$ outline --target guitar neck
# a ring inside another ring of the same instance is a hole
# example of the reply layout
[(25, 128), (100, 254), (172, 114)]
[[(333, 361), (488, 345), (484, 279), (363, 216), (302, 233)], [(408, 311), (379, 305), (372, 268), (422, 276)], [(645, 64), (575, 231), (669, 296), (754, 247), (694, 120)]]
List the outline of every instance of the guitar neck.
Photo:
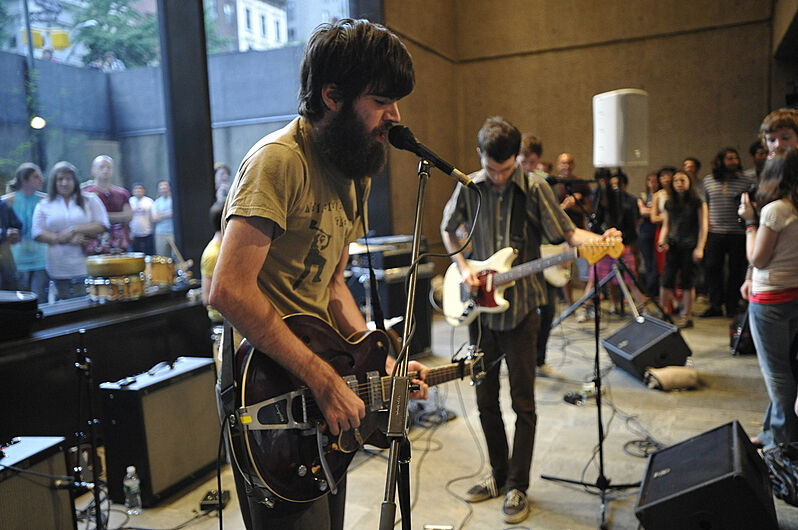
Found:
[(578, 248), (571, 248), (562, 253), (547, 257), (538, 259), (513, 267), (505, 272), (495, 274), (493, 279), (495, 285), (501, 285), (509, 283), (538, 272), (555, 265), (567, 262), (572, 261), (578, 257)]
[[(435, 368), (430, 369), (424, 381), (430, 387), (467, 376), (471, 376), (473, 361), (467, 361), (463, 363), (455, 363)], [(382, 393), (386, 402), (389, 398), (390, 394), (391, 376), (385, 376), (381, 378)], [(418, 377), (418, 372), (411, 370), (408, 374), (409, 379), (414, 379)]]

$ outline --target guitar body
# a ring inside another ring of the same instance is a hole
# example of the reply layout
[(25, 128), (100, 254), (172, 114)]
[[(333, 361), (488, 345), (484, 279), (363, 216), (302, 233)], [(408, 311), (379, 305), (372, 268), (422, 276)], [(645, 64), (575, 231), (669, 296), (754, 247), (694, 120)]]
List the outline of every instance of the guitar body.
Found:
[[(255, 430), (243, 425), (231, 430), (231, 441), (236, 462), (245, 477), (256, 485), (263, 486), (281, 499), (293, 502), (310, 502), (326, 494), (334, 485), (328, 484), (320, 462), (315, 426), (324, 420), (305, 385), (267, 355), (255, 349), (245, 340), (236, 353), (237, 378), (241, 407), (247, 407), (268, 400), (278, 398), (273, 404), (258, 411), (257, 417), (260, 422), (272, 424), (286, 423), (286, 427)], [(382, 331), (371, 332), (355, 341), (346, 340), (325, 322), (310, 315), (292, 315), (283, 319), (289, 328), (315, 353), (330, 364), (341, 375), (356, 378), (359, 385), (365, 381), (367, 372), (377, 372), (383, 377), (389, 340)], [(367, 407), (367, 413), (358, 430), (359, 434), (349, 431), (335, 439), (325, 430), (324, 453), (336, 485), (342, 478), (356, 451), (364, 442), (385, 447), (387, 442), (378, 428), (378, 414)], [(303, 401), (311, 427), (303, 429), (291, 428), (287, 423), (291, 416), (298, 422), (303, 418)], [(279, 398), (301, 390), (301, 396), (283, 400)]]
[[(571, 264), (563, 264), (547, 268), (542, 272), (547, 283), (554, 287), (562, 287), (567, 284), (571, 277)], [(541, 257), (547, 257), (557, 255), (567, 248), (565, 245), (543, 244), (540, 248)]]
[(472, 294), (464, 288), (460, 271), (455, 262), (448, 268), (444, 278), (442, 301), (443, 312), (446, 319), (453, 327), (469, 324), (482, 312), (496, 313), (506, 311), (510, 304), (504, 297), (504, 290), (519, 279), (548, 269), (553, 266), (572, 261), (578, 257), (586, 259), (591, 265), (607, 255), (617, 259), (623, 252), (623, 244), (620, 236), (606, 239), (583, 243), (576, 248), (567, 250), (511, 267), (516, 255), (514, 249), (507, 247), (500, 250), (484, 261), (467, 261), (470, 267), (481, 281), (477, 291)]
[(473, 295), (464, 289), (460, 271), (456, 263), (452, 263), (447, 270), (444, 279), (442, 303), (443, 313), (447, 321), (454, 326), (466, 325), (473, 321), (481, 312), (496, 313), (506, 311), (510, 303), (504, 298), (503, 293), (512, 283), (497, 286), (493, 283), (492, 278), (494, 274), (509, 270), (516, 257), (516, 252), (510, 246), (500, 250), (484, 261), (467, 260), (470, 266), (480, 279), (480, 286), (477, 292)]

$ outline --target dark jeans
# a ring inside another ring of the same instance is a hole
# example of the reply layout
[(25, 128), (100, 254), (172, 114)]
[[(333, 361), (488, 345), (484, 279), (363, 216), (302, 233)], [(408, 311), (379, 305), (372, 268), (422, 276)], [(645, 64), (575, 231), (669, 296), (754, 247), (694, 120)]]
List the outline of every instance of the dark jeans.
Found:
[(133, 237), (132, 248), (133, 252), (141, 252), (147, 255), (155, 255), (155, 243), (154, 236), (155, 235), (151, 234), (147, 236), (137, 236)]
[(540, 321), (537, 339), (537, 347), (536, 366), (540, 367), (545, 364), (547, 344), (551, 329), (551, 325), (554, 319), (558, 296), (558, 288), (546, 282), (547, 295), (548, 303), (538, 307)]
[[(534, 391), (536, 350), (539, 319), (536, 311), (532, 311), (515, 329), (507, 331), (494, 331), (483, 327), (479, 346), (485, 356), (486, 363), (490, 368), (481, 384), (476, 386), (477, 403), (493, 475), (500, 487), (514, 488), (524, 492), (528, 489), (537, 417), (535, 407)], [(511, 456), (499, 402), (500, 380), (500, 363), (493, 364), (504, 353), (509, 376), (512, 407), (516, 415)], [(475, 344), (479, 336), (479, 320), (469, 326), (470, 340)]]
[[(706, 281), (711, 308), (718, 309), (725, 305), (727, 316), (732, 317), (738, 312), (738, 305), (741, 297), (739, 289), (745, 279), (747, 264), (745, 234), (725, 234), (709, 233), (706, 245), (704, 258)], [(724, 265), (728, 256), (728, 276), (724, 282)]]
[(646, 272), (645, 281), (645, 294), (651, 297), (656, 297), (659, 293), (659, 272), (657, 266), (655, 248), (656, 244), (655, 239), (655, 230), (644, 230), (641, 228), (638, 235), (638, 246), (643, 259)]
[(275, 508), (270, 508), (247, 495), (245, 482), (234, 463), (233, 469), (239, 506), (245, 523), (248, 530), (267, 530), (271, 529), (288, 530), (339, 530), (343, 529), (344, 513), (346, 494), (346, 476), (342, 479), (338, 486), (338, 491), (336, 495), (328, 494), (321, 498), (306, 504), (279, 502)]

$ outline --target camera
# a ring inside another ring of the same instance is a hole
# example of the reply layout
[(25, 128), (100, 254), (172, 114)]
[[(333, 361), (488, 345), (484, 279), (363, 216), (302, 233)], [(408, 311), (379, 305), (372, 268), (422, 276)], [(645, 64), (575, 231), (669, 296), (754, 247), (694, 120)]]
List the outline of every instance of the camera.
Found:
[(747, 190), (735, 196), (735, 202), (739, 204), (742, 198), (742, 193), (747, 193), (751, 202), (755, 202), (756, 195), (758, 190), (758, 186), (757, 183), (751, 183)]

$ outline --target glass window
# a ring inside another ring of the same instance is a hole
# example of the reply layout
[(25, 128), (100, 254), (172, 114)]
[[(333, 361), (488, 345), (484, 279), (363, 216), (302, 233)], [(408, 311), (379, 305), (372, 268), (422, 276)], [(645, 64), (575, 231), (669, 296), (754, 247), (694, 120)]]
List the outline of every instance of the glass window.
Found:
[(248, 31), (252, 31), (251, 10), (248, 8), (245, 9), (246, 28)]
[(266, 24), (266, 16), (261, 14), (260, 18), (261, 36), (265, 39), (267, 35)]

